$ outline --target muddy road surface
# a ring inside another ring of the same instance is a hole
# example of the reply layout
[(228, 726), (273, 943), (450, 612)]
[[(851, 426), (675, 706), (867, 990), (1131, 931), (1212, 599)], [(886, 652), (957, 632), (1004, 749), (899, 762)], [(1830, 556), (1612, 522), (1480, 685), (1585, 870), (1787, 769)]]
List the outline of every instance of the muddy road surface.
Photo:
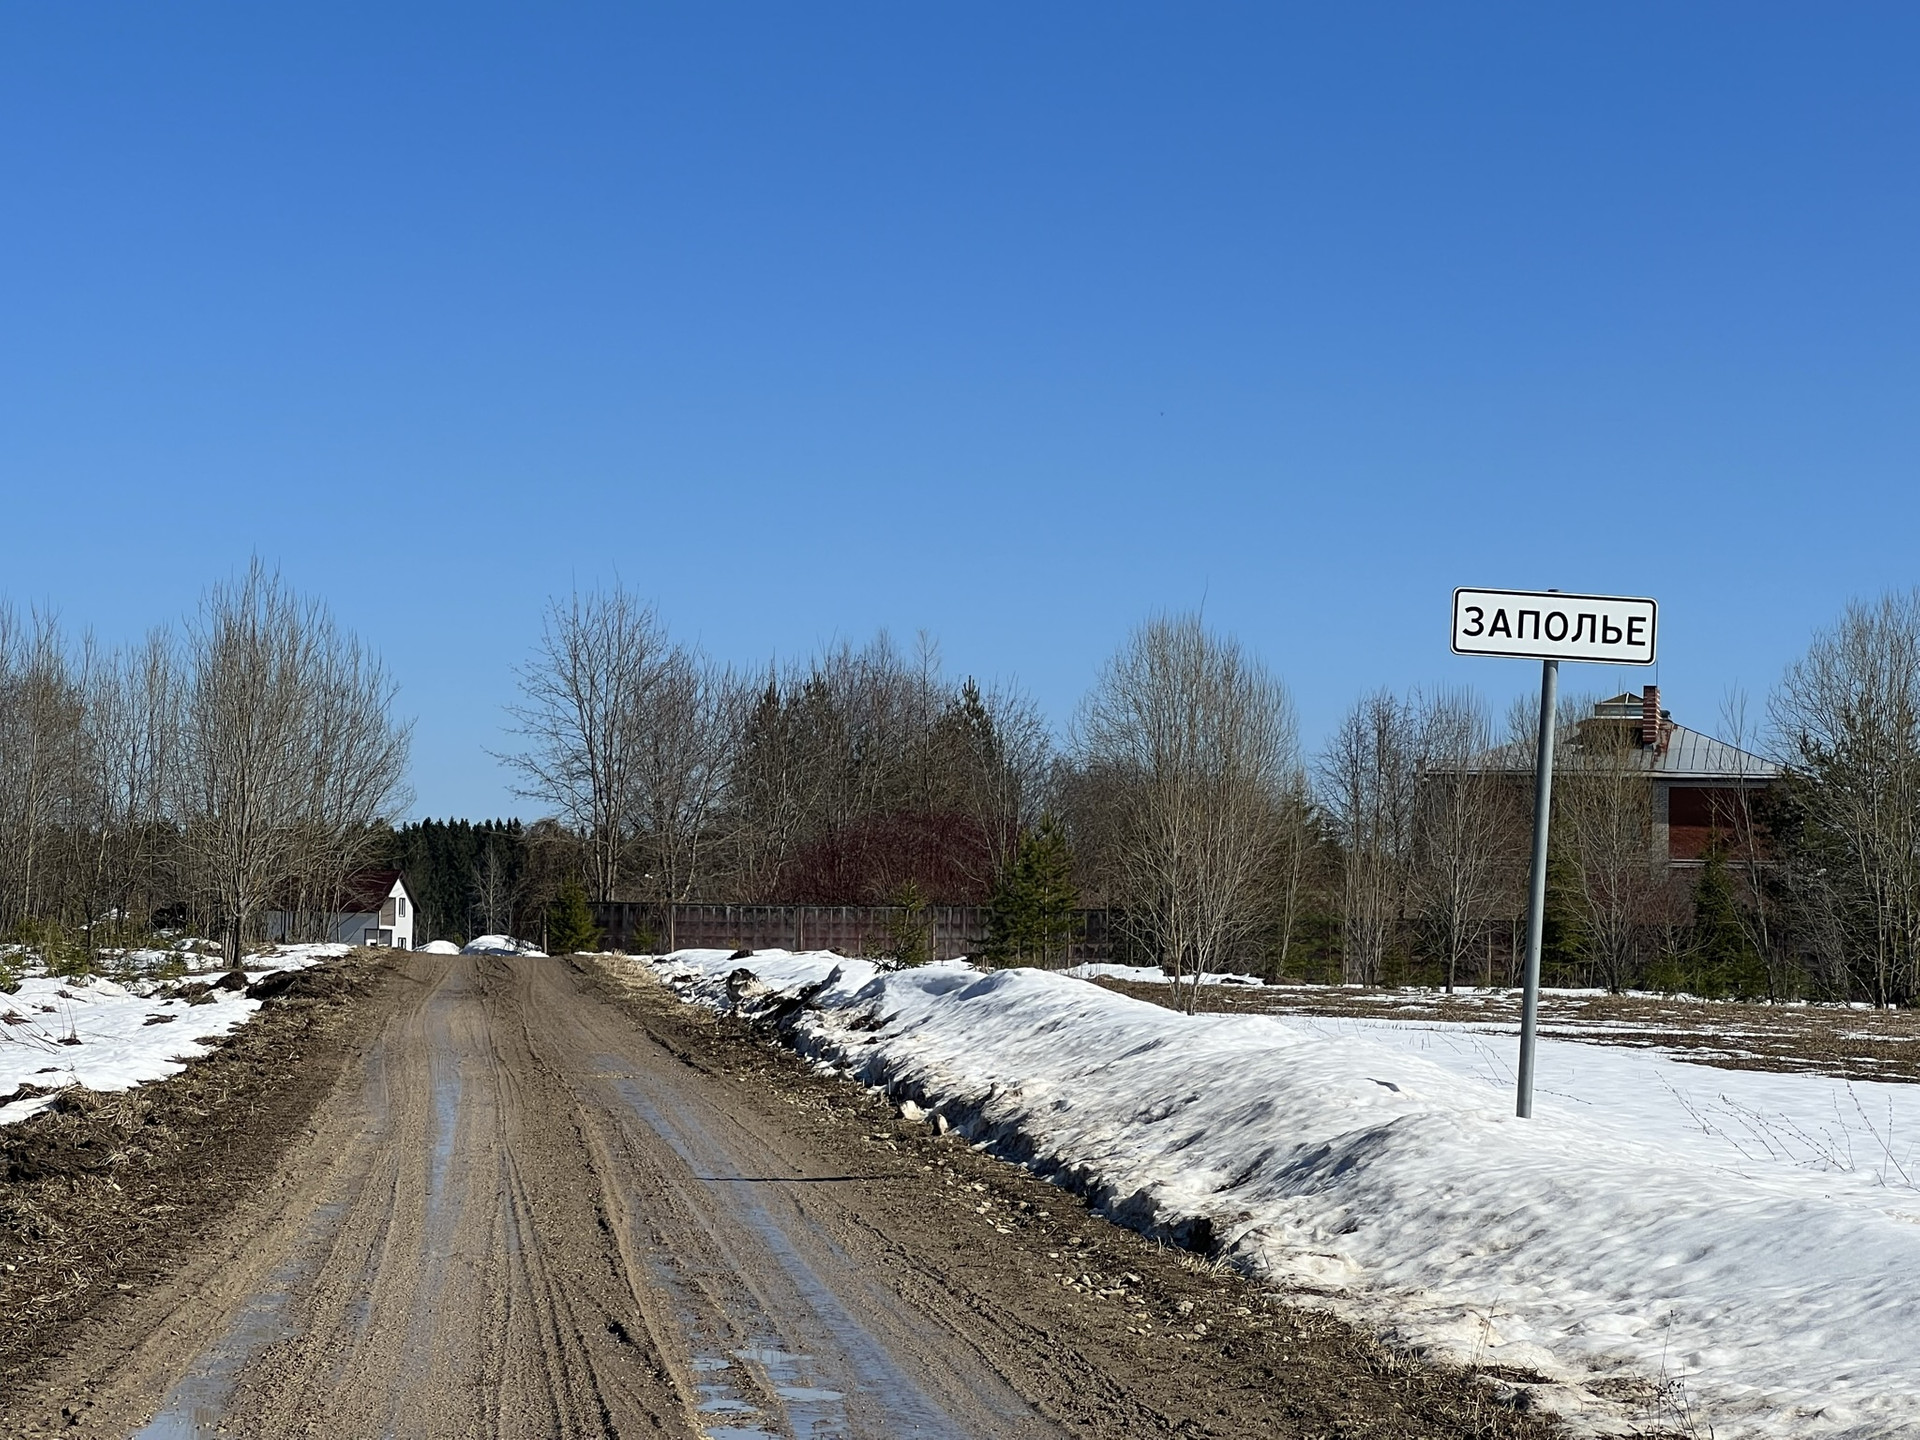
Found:
[(604, 962), (408, 954), (372, 1038), (259, 1193), (208, 1235), (191, 1262), (95, 1324), (0, 1425), (3, 1435), (69, 1430), (166, 1440), (194, 1437), (709, 1437), (714, 1440), (1187, 1435), (1533, 1435), (1548, 1431), (1484, 1381), (1403, 1362), (1325, 1319), (1271, 1305), (1249, 1288), (1102, 1223), (1071, 1197), (892, 1115), (882, 1104)]

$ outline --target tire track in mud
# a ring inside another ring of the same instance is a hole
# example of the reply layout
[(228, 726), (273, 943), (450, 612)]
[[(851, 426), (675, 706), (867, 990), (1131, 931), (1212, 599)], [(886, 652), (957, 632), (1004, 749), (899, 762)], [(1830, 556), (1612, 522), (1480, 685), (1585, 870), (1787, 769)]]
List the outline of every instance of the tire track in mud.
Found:
[(170, 1326), (99, 1384), (95, 1423), (138, 1440), (190, 1440), (197, 1436), (468, 1437), (708, 1436), (713, 1440), (1058, 1435), (991, 1371), (931, 1380), (929, 1368), (953, 1369), (953, 1354), (921, 1345), (926, 1319), (864, 1281), (855, 1258), (811, 1236), (808, 1208), (760, 1192), (814, 1181), (772, 1156), (768, 1140), (739, 1130), (709, 1098), (679, 1089), (699, 1079), (556, 961), (405, 956), (413, 992), (327, 1107), (300, 1174), (210, 1293), (183, 1303)]
[(807, 1198), (848, 1180), (793, 1160), (782, 1137), (749, 1130), (691, 1069), (611, 1008), (591, 1000), (574, 972), (551, 966), (529, 972), (525, 1014), (542, 1018), (537, 1041), (545, 1069), (564, 1076), (588, 1138), (604, 1213), (648, 1332), (662, 1348), (702, 1431), (718, 1440), (862, 1436), (935, 1437), (1057, 1435), (1002, 1378), (984, 1366), (956, 1366), (952, 1350), (926, 1347), (927, 1317), (866, 1278), (859, 1262), (832, 1241), (830, 1209)]

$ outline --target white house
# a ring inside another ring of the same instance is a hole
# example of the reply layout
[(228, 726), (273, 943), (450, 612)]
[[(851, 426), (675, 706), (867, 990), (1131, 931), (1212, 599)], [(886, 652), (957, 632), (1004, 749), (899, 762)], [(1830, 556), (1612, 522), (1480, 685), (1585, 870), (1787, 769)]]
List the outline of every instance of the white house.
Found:
[[(395, 870), (367, 870), (348, 877), (341, 910), (329, 916), (324, 939), (333, 942), (407, 949), (414, 948), (416, 908), (402, 872)], [(266, 917), (268, 934), (275, 939), (285, 939), (294, 917), (276, 910)]]

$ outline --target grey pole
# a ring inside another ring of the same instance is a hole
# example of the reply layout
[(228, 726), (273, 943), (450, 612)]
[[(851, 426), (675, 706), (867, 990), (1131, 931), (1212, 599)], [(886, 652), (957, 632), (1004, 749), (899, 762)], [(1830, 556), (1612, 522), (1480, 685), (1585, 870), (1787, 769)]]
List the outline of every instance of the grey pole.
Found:
[(1516, 1113), (1519, 1118), (1531, 1118), (1537, 1018), (1543, 932), (1557, 696), (1557, 659), (1543, 661), (1536, 769), (1536, 794), (1531, 865), (1528, 924)]

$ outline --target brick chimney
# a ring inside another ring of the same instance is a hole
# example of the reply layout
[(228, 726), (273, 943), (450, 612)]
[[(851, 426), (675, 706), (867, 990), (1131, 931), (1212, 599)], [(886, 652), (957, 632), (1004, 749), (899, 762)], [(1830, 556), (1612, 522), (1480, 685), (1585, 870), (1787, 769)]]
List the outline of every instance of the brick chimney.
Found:
[(1640, 735), (1641, 744), (1664, 754), (1667, 748), (1669, 728), (1663, 719), (1660, 703), (1660, 692), (1658, 686), (1645, 686), (1643, 690)]

